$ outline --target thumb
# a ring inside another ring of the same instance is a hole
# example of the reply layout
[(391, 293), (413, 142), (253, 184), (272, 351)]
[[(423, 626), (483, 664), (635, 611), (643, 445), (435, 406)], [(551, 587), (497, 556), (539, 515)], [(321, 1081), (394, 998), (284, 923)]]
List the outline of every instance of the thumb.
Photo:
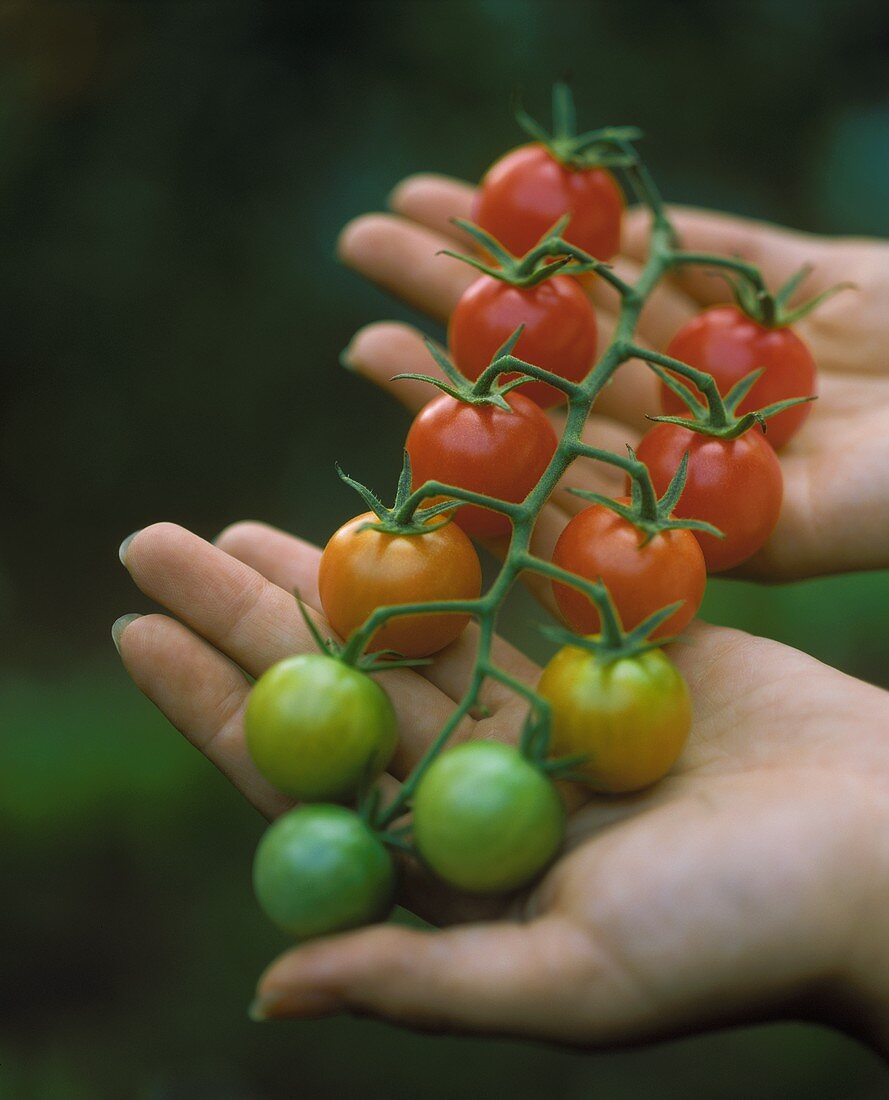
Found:
[(581, 1037), (579, 1006), (591, 982), (592, 949), (588, 938), (564, 918), (547, 916), (524, 925), (504, 922), (466, 925), (440, 932), (428, 932), (387, 925), (334, 937), (296, 948), (277, 959), (263, 975), (250, 1014), (256, 1019), (321, 1016), (351, 1010), (435, 1030), (480, 1031), (555, 1038), (565, 1041)]

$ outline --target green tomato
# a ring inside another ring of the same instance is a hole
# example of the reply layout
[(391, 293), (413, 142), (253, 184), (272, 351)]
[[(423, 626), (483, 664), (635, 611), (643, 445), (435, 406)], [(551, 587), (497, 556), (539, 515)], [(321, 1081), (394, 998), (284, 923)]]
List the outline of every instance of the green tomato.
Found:
[(273, 923), (300, 940), (360, 926), (385, 918), (392, 908), (395, 883), (394, 863), (380, 839), (355, 813), (339, 805), (317, 804), (297, 808), (279, 817), (264, 834), (257, 849), (253, 867), (254, 891), (261, 907)]
[(494, 741), (473, 741), (449, 750), (435, 760), (421, 778), (413, 802), (413, 833), (416, 846), (424, 861), (440, 878), (460, 889), (474, 893), (502, 893), (527, 884), (551, 861), (562, 843), (565, 824), (564, 810), (556, 789), (546, 776), (514, 748)]
[(580, 646), (566, 646), (554, 655), (542, 674), (537, 691), (550, 702), (552, 718), (550, 752), (553, 756), (585, 754), (588, 759), (574, 768), (595, 791), (615, 793), (634, 791), (652, 784), (667, 773), (681, 753), (691, 726), (691, 704), (688, 689), (680, 673), (659, 648), (604, 664), (596, 654)]
[(353, 798), (362, 783), (374, 780), (389, 763), (397, 742), (397, 724), (392, 704), (383, 689), (367, 675), (329, 656), (315, 653), (299, 655), (282, 660), (266, 671), (253, 687), (246, 707), (245, 724), (248, 751), (260, 772), (277, 788), (299, 801), (345, 801)]

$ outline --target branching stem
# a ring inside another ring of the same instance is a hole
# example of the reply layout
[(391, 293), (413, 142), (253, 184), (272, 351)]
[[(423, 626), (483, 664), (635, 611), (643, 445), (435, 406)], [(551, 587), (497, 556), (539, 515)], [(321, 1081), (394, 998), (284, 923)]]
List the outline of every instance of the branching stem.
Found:
[[(492, 663), (491, 652), (498, 613), (505, 597), (523, 571), (528, 570), (575, 587), (593, 600), (599, 612), (602, 644), (621, 643), (621, 623), (605, 586), (584, 580), (533, 554), (530, 549), (532, 532), (541, 511), (572, 463), (579, 457), (608, 462), (635, 475), (636, 459), (603, 451), (583, 443), (581, 435), (596, 398), (623, 363), (636, 357), (651, 365), (656, 373), (671, 372), (692, 381), (709, 401), (711, 417), (729, 416), (712, 377), (668, 356), (637, 345), (634, 335), (642, 308), (663, 277), (678, 265), (693, 264), (729, 269), (766, 293), (760, 270), (745, 261), (681, 250), (656, 184), (628, 140), (608, 136), (610, 146), (626, 153), (625, 171), (632, 190), (652, 214), (649, 257), (635, 285), (626, 283), (606, 267), (595, 271), (620, 292), (620, 309), (613, 339), (582, 382), (569, 382), (509, 354), (499, 357), (480, 377), (476, 385), (481, 393), (504, 372), (517, 372), (559, 388), (568, 398), (564, 427), (555, 453), (537, 485), (521, 504), (504, 502), (431, 480), (413, 492), (403, 505), (405, 519), (428, 497), (447, 497), (496, 510), (510, 518), (513, 528), (509, 549), (488, 591), (475, 600), (434, 602), (377, 609), (347, 642), (345, 653), (355, 659), (379, 627), (396, 616), (430, 612), (449, 612), (473, 615), (478, 625), (478, 644), (475, 665), (466, 690), (448, 720), (405, 781), (394, 800), (377, 814), (376, 827), (383, 829), (410, 810), (411, 799), (424, 772), (477, 705), (485, 680), (495, 680), (525, 699), (543, 722), (548, 723), (548, 704), (530, 688)], [(657, 508), (657, 500), (647, 501), (649, 511)]]

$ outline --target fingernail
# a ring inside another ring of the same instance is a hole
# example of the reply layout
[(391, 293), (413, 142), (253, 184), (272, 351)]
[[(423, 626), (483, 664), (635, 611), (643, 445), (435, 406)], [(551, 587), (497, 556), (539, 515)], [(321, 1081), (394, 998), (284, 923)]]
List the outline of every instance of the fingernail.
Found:
[(112, 639), (119, 654), (120, 652), (121, 637), (127, 626), (136, 619), (142, 616), (138, 613), (129, 613), (118, 618), (112, 625), (111, 632)]
[(249, 1019), (255, 1022), (264, 1022), (270, 1018), (266, 1011), (267, 1006), (261, 997), (256, 997), (251, 1003), (248, 1008), (247, 1013)]
[(140, 532), (141, 528), (131, 534), (122, 541), (119, 548), (119, 558), (122, 564), (126, 567), (126, 557), (127, 551), (131, 543)]
[(297, 993), (290, 992), (285, 998), (280, 995), (257, 994), (248, 1008), (249, 1019), (259, 1022), (285, 1017), (302, 1018), (311, 1018), (330, 1015), (343, 1009), (341, 999), (332, 993), (320, 991), (306, 990)]
[(351, 356), (352, 349), (354, 341), (352, 341), (339, 353), (339, 362), (342, 367), (354, 373), (357, 372), (357, 367)]

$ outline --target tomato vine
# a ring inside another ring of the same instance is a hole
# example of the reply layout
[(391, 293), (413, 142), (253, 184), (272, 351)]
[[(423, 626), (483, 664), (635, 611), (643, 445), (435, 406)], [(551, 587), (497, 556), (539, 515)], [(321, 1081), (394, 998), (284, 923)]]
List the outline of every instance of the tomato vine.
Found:
[[(443, 497), (492, 509), (509, 518), (513, 532), (500, 568), (486, 592), (472, 600), (419, 602), (377, 608), (345, 642), (339, 658), (347, 663), (357, 663), (375, 632), (393, 618), (427, 612), (451, 612), (471, 615), (479, 627), (477, 653), (469, 684), (455, 709), (388, 805), (378, 802), (373, 824), (382, 831), (408, 811), (420, 780), (465, 718), (478, 706), (485, 681), (502, 683), (528, 702), (532, 717), (523, 734), (523, 749), (546, 743), (551, 707), (541, 695), (496, 665), (491, 653), (498, 613), (508, 593), (523, 572), (534, 572), (579, 590), (597, 605), (601, 625), (597, 651), (609, 661), (650, 648), (649, 636), (677, 607), (664, 608), (631, 631), (625, 633), (605, 585), (585, 580), (531, 553), (531, 537), (535, 522), (558, 482), (577, 459), (606, 461), (626, 470), (634, 467), (634, 459), (589, 447), (582, 439), (583, 428), (600, 392), (622, 365), (632, 359), (643, 359), (664, 381), (679, 376), (696, 385), (708, 400), (710, 417), (703, 430), (722, 435), (738, 434), (759, 419), (759, 413), (735, 419), (733, 408), (757, 378), (754, 374), (727, 398), (721, 398), (711, 375), (641, 346), (633, 339), (643, 307), (663, 278), (680, 265), (695, 264), (732, 272), (755, 300), (772, 304), (759, 268), (740, 259), (682, 250), (652, 175), (638, 153), (630, 130), (606, 129), (596, 131), (594, 145), (600, 161), (620, 168), (636, 197), (651, 213), (650, 254), (635, 284), (624, 280), (608, 265), (584, 255), (573, 247), (561, 254), (606, 281), (620, 294), (620, 307), (613, 339), (581, 382), (571, 382), (515, 357), (507, 345), (471, 387), (441, 354), (432, 350), (448, 381), (437, 385), (461, 390), (466, 401), (503, 400), (496, 381), (502, 374), (518, 372), (524, 380), (544, 381), (563, 392), (567, 400), (566, 422), (553, 457), (532, 491), (519, 503), (504, 501), (435, 480), (426, 481), (400, 502), (399, 522), (406, 522), (425, 500)], [(558, 223), (539, 257), (555, 255), (563, 225)], [(562, 86), (556, 89), (557, 111), (565, 118), (566, 91)], [(539, 268), (530, 265), (521, 269), (519, 278), (534, 278)], [(490, 245), (487, 234), (473, 233), (481, 245)], [(504, 265), (512, 259), (506, 254), (497, 257)], [(561, 630), (561, 641), (573, 637)], [(510, 390), (522, 381), (508, 382)]]

